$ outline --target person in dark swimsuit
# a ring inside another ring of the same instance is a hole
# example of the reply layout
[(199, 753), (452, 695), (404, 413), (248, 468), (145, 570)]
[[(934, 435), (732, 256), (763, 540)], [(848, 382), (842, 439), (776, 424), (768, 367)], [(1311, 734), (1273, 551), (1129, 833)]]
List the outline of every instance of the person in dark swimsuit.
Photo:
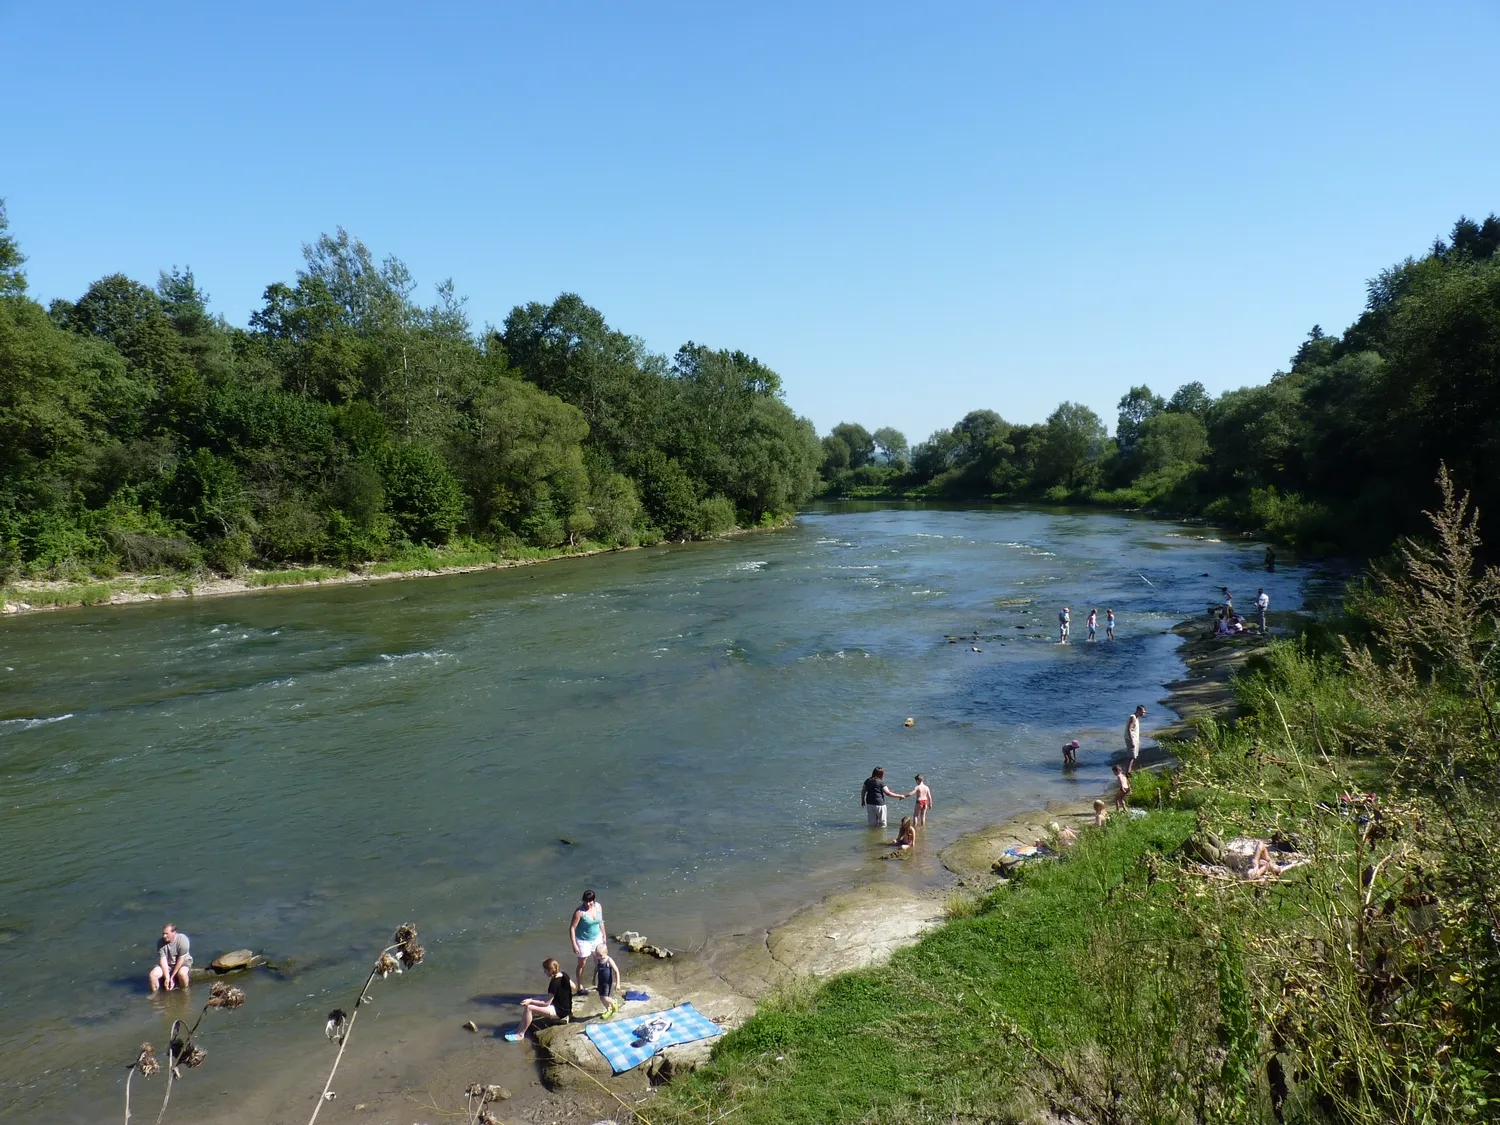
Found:
[(549, 958), (542, 964), (549, 977), (547, 998), (527, 998), (522, 1001), (523, 1019), (517, 1030), (505, 1033), (505, 1039), (515, 1043), (523, 1039), (536, 1019), (569, 1020), (572, 1014), (573, 982), (561, 969), (557, 959)]

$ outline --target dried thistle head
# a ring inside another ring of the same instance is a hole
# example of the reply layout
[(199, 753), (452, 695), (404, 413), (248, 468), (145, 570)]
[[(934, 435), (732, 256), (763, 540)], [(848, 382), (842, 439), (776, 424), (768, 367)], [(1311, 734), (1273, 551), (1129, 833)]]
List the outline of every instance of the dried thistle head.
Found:
[(242, 1005), (245, 1000), (245, 993), (240, 988), (230, 986), (223, 982), (216, 982), (212, 985), (207, 1006), (211, 1008), (234, 1009)]
[(394, 933), (394, 944), (400, 946), (399, 955), (402, 961), (409, 967), (414, 966), (422, 961), (425, 952), (420, 944), (415, 924), (407, 923), (399, 927)]
[(186, 1042), (173, 1039), (171, 1046), (171, 1053), (174, 1070), (178, 1067), (193, 1068), (201, 1064), (206, 1057), (206, 1051), (190, 1041)]
[(484, 1085), (477, 1083), (471, 1083), (466, 1087), (465, 1092), (466, 1096), (470, 1098), (483, 1098), (485, 1090)]
[(388, 953), (382, 953), (374, 967), (374, 971), (382, 980), (392, 973), (401, 972), (400, 963)]
[(477, 1119), (477, 1125), (502, 1125), (499, 1119), (492, 1113), (486, 1109), (481, 1111)]
[(154, 1049), (150, 1043), (146, 1042), (141, 1044), (140, 1052), (136, 1064), (136, 1068), (143, 1078), (149, 1078), (159, 1071), (160, 1065), (154, 1054)]
[(348, 1026), (348, 1014), (341, 1009), (335, 1009), (328, 1014), (325, 1034), (329, 1040), (341, 1043)]

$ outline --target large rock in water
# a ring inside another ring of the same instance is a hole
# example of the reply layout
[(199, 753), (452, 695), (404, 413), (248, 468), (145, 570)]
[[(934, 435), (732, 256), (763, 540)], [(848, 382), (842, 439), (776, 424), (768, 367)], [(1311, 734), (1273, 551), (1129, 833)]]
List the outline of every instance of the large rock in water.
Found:
[(211, 967), (215, 972), (222, 973), (252, 968), (259, 960), (251, 949), (241, 949), (222, 954), (214, 959), (211, 963)]

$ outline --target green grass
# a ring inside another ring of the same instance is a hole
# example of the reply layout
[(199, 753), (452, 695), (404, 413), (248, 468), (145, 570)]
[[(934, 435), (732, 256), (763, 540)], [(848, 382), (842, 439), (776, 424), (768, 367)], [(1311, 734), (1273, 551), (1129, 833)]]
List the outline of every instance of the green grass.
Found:
[[(839, 976), (810, 991), (778, 997), (720, 1043), (709, 1067), (667, 1088), (646, 1113), (653, 1125), (704, 1120), (703, 1113), (735, 1106), (734, 1121), (787, 1125), (825, 1125), (832, 1122), (949, 1121), (954, 1114), (999, 1115), (1020, 1096), (1013, 1082), (1020, 1051), (1006, 1021), (1013, 1020), (1040, 1045), (1060, 1051), (1081, 1044), (1091, 1035), (1094, 1004), (1079, 966), (1088, 960), (1097, 934), (1129, 913), (1138, 938), (1167, 946), (1180, 938), (1184, 923), (1165, 884), (1146, 890), (1144, 854), (1176, 850), (1194, 826), (1191, 814), (1158, 811), (1143, 819), (1118, 818), (1103, 832), (1086, 832), (1065, 861), (1032, 865), (1017, 880), (974, 906), (962, 905), (947, 923), (895, 956), (889, 965)], [(1117, 895), (1126, 882), (1143, 887), (1141, 895)]]
[(348, 571), (325, 567), (308, 567), (253, 573), (247, 576), (247, 584), (253, 587), (288, 586), (322, 581), (344, 575)]
[(107, 603), (118, 588), (108, 583), (93, 583), (57, 589), (23, 589), (9, 588), (4, 591), (3, 600), (12, 603), (25, 603), (33, 607), (63, 607), (90, 606)]
[(413, 570), (436, 570), (449, 567), (492, 565), (502, 557), (496, 550), (476, 544), (465, 544), (445, 547), (410, 546), (400, 551), (388, 559), (373, 563), (365, 571), (372, 575), (381, 575)]

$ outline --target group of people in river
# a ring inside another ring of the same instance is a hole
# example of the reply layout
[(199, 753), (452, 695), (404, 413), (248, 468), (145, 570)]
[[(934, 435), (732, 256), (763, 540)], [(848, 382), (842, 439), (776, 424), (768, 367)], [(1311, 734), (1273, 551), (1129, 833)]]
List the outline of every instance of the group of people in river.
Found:
[[(1064, 644), (1069, 643), (1071, 632), (1071, 606), (1064, 606), (1058, 615), (1059, 627), (1059, 643)], [(1099, 611), (1096, 607), (1089, 611), (1086, 621), (1088, 642), (1098, 642)], [(1112, 642), (1115, 638), (1116, 618), (1112, 608), (1107, 608), (1105, 619), (1105, 639)]]
[(922, 774), (915, 775), (913, 788), (908, 793), (897, 793), (886, 784), (884, 767), (876, 766), (861, 788), (861, 806), (866, 809), (867, 823), (870, 827), (887, 828), (887, 798), (898, 800), (915, 799), (914, 815), (903, 817), (894, 839), (888, 842), (896, 849), (896, 854), (909, 850), (915, 845), (918, 830), (926, 826), (928, 812), (933, 804), (933, 795)]

